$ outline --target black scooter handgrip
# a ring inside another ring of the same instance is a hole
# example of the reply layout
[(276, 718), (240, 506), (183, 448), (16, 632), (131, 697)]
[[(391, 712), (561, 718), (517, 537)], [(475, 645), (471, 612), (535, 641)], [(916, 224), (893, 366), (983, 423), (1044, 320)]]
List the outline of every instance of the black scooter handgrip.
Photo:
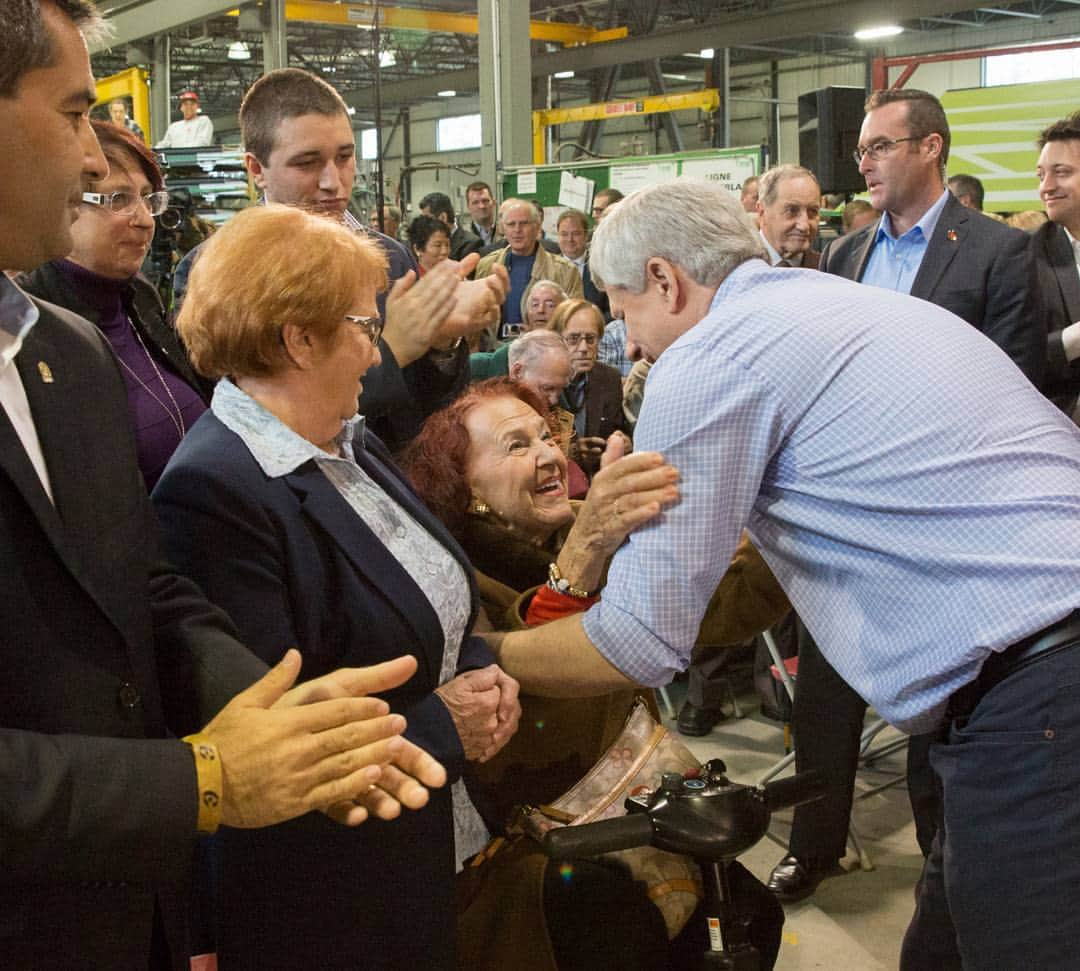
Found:
[(767, 783), (763, 788), (766, 805), (770, 813), (783, 809), (814, 801), (824, 795), (827, 787), (823, 775), (816, 770), (808, 770), (782, 779)]
[(570, 860), (651, 844), (654, 831), (650, 816), (640, 813), (632, 813), (627, 815), (578, 826), (569, 826), (549, 831), (541, 842), (545, 853), (554, 860)]

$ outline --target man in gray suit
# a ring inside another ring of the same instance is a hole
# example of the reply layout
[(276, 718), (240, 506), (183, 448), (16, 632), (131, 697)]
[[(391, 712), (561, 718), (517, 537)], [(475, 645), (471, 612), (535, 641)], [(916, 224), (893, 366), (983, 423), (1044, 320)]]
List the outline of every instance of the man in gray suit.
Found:
[(1032, 237), (1047, 330), (1047, 372), (1043, 392), (1076, 421), (1080, 420), (1077, 405), (1080, 392), (1080, 111), (1045, 128), (1039, 139), (1040, 156), (1037, 170), (1039, 189), (1049, 220)]
[[(911, 88), (875, 91), (868, 100), (856, 155), (873, 207), (883, 214), (875, 223), (831, 243), (822, 254), (819, 269), (846, 278), (916, 296), (954, 312), (996, 343), (1037, 387), (1041, 386), (1046, 358), (1046, 332), (1040, 313), (1034, 263), (1027, 235), (963, 206), (945, 187), (945, 168), (951, 140), (947, 118), (937, 97)], [(781, 900), (792, 901), (808, 896), (844, 855), (865, 702), (833, 671), (805, 630), (800, 632), (798, 688), (793, 713), (798, 768), (822, 770), (830, 784), (826, 798), (796, 810), (788, 853), (774, 868), (768, 886)], [(929, 737), (915, 736), (909, 746), (909, 788), (920, 846), (928, 854), (934, 834), (937, 811), (936, 785), (926, 759)]]

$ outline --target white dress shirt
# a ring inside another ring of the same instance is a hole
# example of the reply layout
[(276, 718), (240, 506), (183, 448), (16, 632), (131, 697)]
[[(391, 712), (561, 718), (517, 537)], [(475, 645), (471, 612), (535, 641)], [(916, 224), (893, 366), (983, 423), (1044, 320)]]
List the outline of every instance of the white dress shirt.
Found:
[[(21, 377), (14, 361), (22, 346), (24, 338), (39, 318), (37, 307), (7, 276), (0, 274), (0, 404), (14, 428), (51, 502), (53, 501), (50, 478)], [(42, 375), (42, 380), (46, 380), (47, 362)]]

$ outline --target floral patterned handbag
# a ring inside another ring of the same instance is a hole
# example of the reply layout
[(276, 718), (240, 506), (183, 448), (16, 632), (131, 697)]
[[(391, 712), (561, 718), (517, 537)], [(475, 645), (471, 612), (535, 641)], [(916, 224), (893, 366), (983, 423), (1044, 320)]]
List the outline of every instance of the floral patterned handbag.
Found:
[[(566, 825), (579, 825), (625, 814), (624, 799), (640, 787), (658, 788), (663, 772), (687, 773), (702, 766), (684, 745), (653, 718), (644, 703), (637, 701), (631, 711), (621, 734), (585, 777), (552, 804), (526, 809), (522, 821), (525, 831), (539, 841), (550, 829)], [(699, 867), (688, 857), (647, 846), (602, 855), (601, 859), (613, 861), (628, 869), (634, 878), (645, 883), (649, 897), (663, 915), (669, 939), (674, 938), (687, 922), (704, 894)]]

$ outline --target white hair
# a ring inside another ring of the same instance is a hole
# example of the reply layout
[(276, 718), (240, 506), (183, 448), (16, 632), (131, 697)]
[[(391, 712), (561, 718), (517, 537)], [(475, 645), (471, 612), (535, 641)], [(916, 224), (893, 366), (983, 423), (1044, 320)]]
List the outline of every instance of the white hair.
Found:
[(559, 352), (565, 357), (569, 368), (569, 352), (562, 337), (548, 330), (529, 331), (513, 341), (508, 350), (508, 367), (512, 368), (515, 364), (520, 362), (525, 370), (538, 362), (545, 354), (555, 351)]
[(520, 307), (520, 311), (523, 322), (530, 324), (528, 310), (528, 302), (533, 293), (540, 289), (548, 289), (554, 292), (558, 297), (560, 303), (568, 299), (568, 295), (562, 286), (551, 280), (541, 279), (528, 286), (522, 296)]
[(530, 200), (514, 197), (505, 200), (500, 206), (498, 211), (499, 219), (503, 220), (507, 211), (513, 207), (524, 207), (528, 209), (531, 214), (530, 222), (536, 224), (540, 224), (542, 220), (540, 212), (535, 203)]
[[(758, 200), (762, 206), (767, 208), (775, 202), (781, 183), (791, 178), (808, 178), (818, 185), (816, 177), (810, 169), (793, 164), (787, 163), (772, 167), (760, 176), (758, 192)], [(820, 196), (820, 186), (817, 192)]]
[(698, 284), (717, 287), (735, 267), (752, 258), (766, 258), (761, 237), (749, 224), (738, 200), (718, 183), (694, 179), (679, 179), (671, 182), (643, 188), (610, 207), (594, 232), (590, 253), (590, 270), (606, 285), (641, 294), (646, 286), (646, 263), (650, 258), (660, 257), (680, 267)]

